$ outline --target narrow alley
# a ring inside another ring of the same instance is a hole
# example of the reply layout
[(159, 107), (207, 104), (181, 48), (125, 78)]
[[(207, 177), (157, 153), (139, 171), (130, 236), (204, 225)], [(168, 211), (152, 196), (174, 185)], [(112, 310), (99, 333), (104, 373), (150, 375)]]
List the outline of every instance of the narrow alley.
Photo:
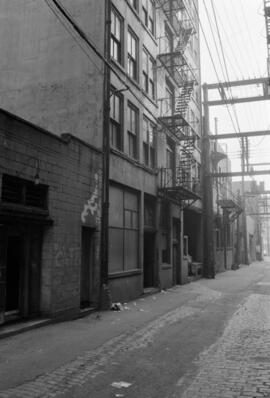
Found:
[(203, 279), (184, 286), (179, 286), (124, 304), (122, 311), (111, 311), (96, 313), (78, 320), (54, 324), (0, 340), (0, 398), (31, 397), (95, 397), (99, 398), (114, 397), (147, 397), (211, 398), (270, 397), (270, 366), (268, 361), (270, 346), (270, 315), (269, 311), (270, 263), (265, 261), (245, 266), (241, 266), (239, 270), (218, 274), (215, 279)]

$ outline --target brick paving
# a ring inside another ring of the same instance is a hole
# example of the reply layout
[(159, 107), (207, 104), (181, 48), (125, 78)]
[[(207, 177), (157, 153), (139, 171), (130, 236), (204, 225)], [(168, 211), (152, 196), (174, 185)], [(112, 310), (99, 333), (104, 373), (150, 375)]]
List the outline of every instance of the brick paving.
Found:
[[(215, 343), (200, 354), (196, 361), (197, 374), (187, 374), (175, 384), (175, 392), (165, 398), (225, 398), (270, 397), (270, 296), (261, 294), (251, 294), (242, 303), (229, 321), (222, 335)], [(205, 304), (206, 312), (208, 303), (219, 302), (220, 298), (224, 297), (223, 293), (208, 288), (200, 284), (195, 284), (189, 287), (196, 293), (188, 303), (170, 311), (149, 322), (143, 327), (130, 329), (103, 344), (98, 349), (86, 351), (82, 355), (62, 366), (25, 383), (1, 392), (0, 398), (44, 398), (64, 396), (75, 389), (96, 378), (105, 374), (108, 361), (113, 362), (118, 354), (146, 348), (151, 345), (166, 326), (176, 324), (182, 320), (199, 316), (202, 310), (201, 303)]]
[[(270, 297), (265, 295), (252, 294), (233, 316), (227, 326), (221, 338), (218, 339), (216, 343), (202, 353), (199, 358), (197, 364), (200, 370), (191, 384), (180, 398), (221, 398), (270, 397)], [(178, 388), (184, 383), (184, 379), (178, 382)], [(179, 396), (176, 392), (175, 397)]]
[[(97, 349), (86, 352), (75, 360), (59, 368), (54, 371), (41, 376), (32, 381), (0, 393), (0, 398), (23, 398), (21, 397), (34, 398), (43, 397), (45, 398), (63, 396), (73, 387), (80, 386), (89, 379), (94, 378), (103, 373), (103, 369), (107, 364), (109, 359), (114, 357), (117, 353), (125, 351), (130, 351), (143, 348), (153, 341), (155, 336), (160, 330), (166, 326), (177, 322), (180, 320), (193, 315), (200, 311), (198, 309), (186, 306), (182, 306), (173, 310), (149, 323), (144, 327), (132, 333), (128, 332), (120, 335), (110, 340)], [(200, 300), (206, 300), (214, 296), (208, 294), (204, 291), (200, 296)]]

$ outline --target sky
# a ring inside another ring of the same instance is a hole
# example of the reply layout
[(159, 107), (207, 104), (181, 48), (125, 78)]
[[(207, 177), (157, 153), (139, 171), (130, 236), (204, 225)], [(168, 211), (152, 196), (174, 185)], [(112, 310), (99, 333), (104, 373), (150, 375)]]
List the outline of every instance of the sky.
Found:
[[(202, 83), (214, 83), (227, 80), (219, 42), (212, 4), (214, 7), (229, 77), (230, 80), (239, 80), (267, 76), (267, 55), (266, 32), (264, 13), (264, 0), (199, 0), (200, 19), (202, 28), (201, 34), (201, 63)], [(210, 118), (210, 129), (214, 133), (214, 118), (218, 118), (218, 132), (223, 133), (234, 133), (239, 127), (241, 131), (249, 131), (270, 129), (270, 101), (234, 105), (229, 107), (233, 122), (232, 123), (227, 106), (211, 107)], [(255, 137), (249, 139), (250, 163), (270, 162), (270, 137)], [(240, 149), (239, 140), (231, 140), (221, 141), (225, 149), (227, 143), (228, 154), (232, 161), (233, 171), (240, 171)], [(258, 181), (265, 181), (267, 189), (270, 189), (270, 177), (262, 176), (255, 176)], [(245, 88), (238, 94), (251, 95), (251, 89)], [(215, 72), (207, 47), (206, 40), (209, 47), (216, 68)], [(255, 166), (255, 170), (270, 169), (270, 164), (266, 166)], [(219, 56), (222, 61), (223, 68), (220, 67)], [(216, 44), (218, 48), (217, 54)]]

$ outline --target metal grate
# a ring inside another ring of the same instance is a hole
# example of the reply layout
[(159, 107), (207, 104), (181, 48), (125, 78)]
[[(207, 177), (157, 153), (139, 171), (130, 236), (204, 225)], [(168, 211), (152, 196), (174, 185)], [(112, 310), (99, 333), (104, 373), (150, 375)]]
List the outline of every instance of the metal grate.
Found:
[(3, 202), (23, 205), (27, 206), (32, 207), (47, 209), (47, 198), (48, 186), (41, 184), (35, 185), (34, 182), (26, 180), (16, 177), (8, 175), (3, 175), (2, 182), (2, 195), (1, 197)]

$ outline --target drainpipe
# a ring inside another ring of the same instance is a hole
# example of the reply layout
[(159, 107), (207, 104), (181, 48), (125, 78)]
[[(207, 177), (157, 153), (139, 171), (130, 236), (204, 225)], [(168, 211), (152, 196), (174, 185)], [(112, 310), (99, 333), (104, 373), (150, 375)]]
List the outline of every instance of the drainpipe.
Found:
[[(110, 69), (108, 65), (104, 63), (104, 74), (103, 97), (104, 98), (103, 105), (103, 149), (102, 160), (103, 162), (102, 167), (103, 171), (102, 176), (102, 208), (101, 231), (101, 243), (100, 247), (101, 249), (100, 253), (101, 263), (101, 278), (100, 301), (100, 309), (109, 309), (111, 305), (111, 299), (108, 284), (108, 239), (109, 217), (109, 182), (110, 160), (110, 135), (109, 131), (110, 123)], [(105, 32), (104, 55), (108, 62), (110, 59), (110, 42), (111, 20), (111, 0), (104, 0), (105, 6)]]

